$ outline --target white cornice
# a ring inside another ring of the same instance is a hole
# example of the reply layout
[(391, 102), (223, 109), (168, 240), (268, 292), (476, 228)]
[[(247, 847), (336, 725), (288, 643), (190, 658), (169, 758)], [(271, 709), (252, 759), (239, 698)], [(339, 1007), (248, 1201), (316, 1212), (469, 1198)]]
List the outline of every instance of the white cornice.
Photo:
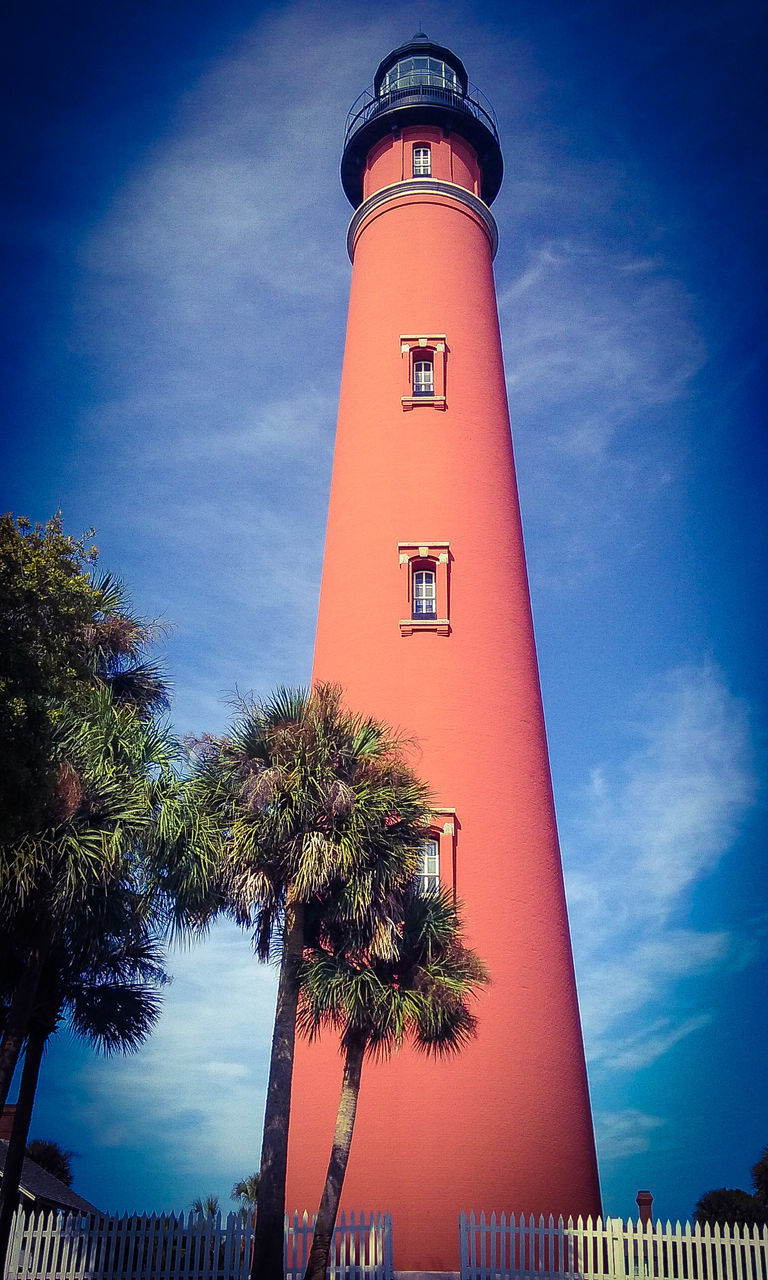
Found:
[(454, 199), (474, 213), (484, 226), (489, 237), (493, 258), (498, 248), (498, 230), (494, 217), (487, 205), (470, 191), (456, 184), (432, 178), (416, 178), (389, 185), (375, 192), (357, 208), (350, 222), (347, 235), (347, 246), (349, 257), (353, 261), (354, 245), (362, 224), (371, 213), (382, 205), (405, 197), (437, 195)]

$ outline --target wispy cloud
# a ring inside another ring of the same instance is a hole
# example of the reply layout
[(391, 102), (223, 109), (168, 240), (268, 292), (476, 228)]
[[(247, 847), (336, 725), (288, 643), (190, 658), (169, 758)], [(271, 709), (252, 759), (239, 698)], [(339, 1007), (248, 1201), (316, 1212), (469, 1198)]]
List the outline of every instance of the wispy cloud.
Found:
[[(377, 27), (376, 18), (344, 34), (345, 59), (337, 60), (339, 29), (308, 7), (267, 16), (191, 88), (162, 139), (128, 178), (104, 218), (82, 245), (76, 345), (94, 369), (91, 405), (81, 414), (78, 446), (100, 462), (87, 476), (82, 500), (96, 526), (111, 530), (105, 553), (120, 562), (127, 578), (151, 583), (143, 606), (172, 622), (169, 656), (181, 692), (174, 713), (181, 727), (212, 727), (224, 715), (216, 701), (237, 686), (258, 688), (308, 679), (319, 581), (349, 267), (343, 246), (347, 207), (342, 194), (318, 201), (338, 163), (338, 137), (324, 122), (342, 118), (359, 88), (356, 49)], [(102, 364), (109, 369), (108, 383), (97, 376)], [(145, 536), (134, 539), (137, 518)]]
[(634, 1072), (652, 1064), (689, 1035), (709, 1025), (712, 1021), (712, 1016), (705, 1012), (676, 1022), (669, 1018), (660, 1018), (634, 1032), (629, 1032), (623, 1040), (619, 1039), (614, 1046), (609, 1042), (601, 1060), (606, 1071), (627, 1071)]
[[(87, 1063), (73, 1082), (79, 1100), (73, 1103), (93, 1151), (152, 1150), (164, 1161), (163, 1180), (169, 1205), (179, 1209), (191, 1197), (217, 1190), (224, 1206), (231, 1182), (258, 1168), (271, 1024), (274, 1011), (275, 972), (255, 961), (246, 938), (230, 926), (220, 926), (204, 944), (171, 955), (173, 979), (158, 1027), (144, 1048), (133, 1057)], [(147, 1178), (147, 1207), (155, 1208), (151, 1178)]]
[(710, 663), (676, 669), (653, 682), (638, 701), (630, 730), (638, 744), (623, 762), (595, 770), (590, 783), (563, 824), (569, 903), (580, 984), (581, 1002), (590, 1059), (603, 1072), (638, 1069), (649, 1064), (710, 1021), (707, 1009), (688, 1008), (678, 999), (686, 979), (711, 972), (716, 966), (743, 964), (742, 942), (731, 930), (698, 930), (685, 920), (692, 889), (732, 847), (757, 792), (747, 710), (729, 691), (720, 672)]
[(626, 1108), (621, 1110), (598, 1113), (595, 1118), (598, 1144), (602, 1161), (611, 1161), (646, 1152), (650, 1149), (653, 1133), (665, 1124), (663, 1119), (632, 1108)]
[(649, 514), (678, 474), (683, 442), (684, 401), (704, 360), (703, 342), (690, 317), (690, 301), (682, 284), (662, 261), (594, 242), (594, 226), (588, 234), (529, 246), (527, 262), (501, 287), (500, 306), (513, 428), (518, 447), (524, 508), (536, 537), (537, 581), (574, 585), (596, 571), (606, 542), (631, 542), (647, 533)]

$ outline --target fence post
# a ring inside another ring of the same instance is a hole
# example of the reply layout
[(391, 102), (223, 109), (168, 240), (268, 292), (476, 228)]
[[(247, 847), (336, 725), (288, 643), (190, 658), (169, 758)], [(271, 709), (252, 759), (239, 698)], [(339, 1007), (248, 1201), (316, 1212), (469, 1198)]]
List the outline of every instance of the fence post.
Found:
[(19, 1256), (21, 1249), (24, 1230), (24, 1211), (19, 1207), (14, 1214), (11, 1231), (6, 1274), (11, 1277), (15, 1277), (19, 1269)]
[(459, 1217), (459, 1234), (460, 1256), (460, 1274), (463, 1280), (467, 1274), (468, 1268), (468, 1262), (466, 1244), (467, 1220), (465, 1211), (461, 1211)]
[(608, 1218), (606, 1224), (609, 1234), (610, 1245), (608, 1251), (608, 1260), (609, 1274), (617, 1280), (625, 1280), (626, 1273), (624, 1239), (625, 1231), (623, 1219), (617, 1218)]
[(384, 1260), (384, 1270), (385, 1280), (393, 1280), (394, 1271), (393, 1250), (393, 1227), (391, 1214), (387, 1212), (384, 1217), (384, 1245), (385, 1249)]

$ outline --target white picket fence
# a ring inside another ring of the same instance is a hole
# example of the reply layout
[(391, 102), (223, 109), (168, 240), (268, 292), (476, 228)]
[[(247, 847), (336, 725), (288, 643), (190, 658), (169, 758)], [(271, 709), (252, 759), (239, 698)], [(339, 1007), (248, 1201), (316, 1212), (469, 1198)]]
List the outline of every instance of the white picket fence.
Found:
[[(232, 1213), (223, 1221), (220, 1213), (206, 1218), (195, 1214), (107, 1217), (89, 1217), (51, 1213), (16, 1214), (6, 1268), (6, 1280), (248, 1280), (253, 1234), (252, 1216)], [(392, 1226), (389, 1214), (340, 1215), (331, 1252), (330, 1280), (392, 1280)], [(285, 1215), (285, 1280), (302, 1280), (311, 1245), (315, 1215)]]
[(460, 1214), (461, 1280), (589, 1280), (768, 1280), (768, 1227), (708, 1226), (655, 1223), (647, 1226), (618, 1219), (559, 1220), (499, 1214), (477, 1216)]
[[(338, 1220), (331, 1252), (329, 1276), (331, 1280), (392, 1280), (393, 1271), (392, 1219), (389, 1213), (360, 1214), (358, 1218), (351, 1212), (348, 1223), (343, 1212)], [(302, 1280), (309, 1254), (316, 1215), (309, 1216), (305, 1210), (300, 1220), (298, 1212), (286, 1217), (286, 1229), (285, 1280)]]

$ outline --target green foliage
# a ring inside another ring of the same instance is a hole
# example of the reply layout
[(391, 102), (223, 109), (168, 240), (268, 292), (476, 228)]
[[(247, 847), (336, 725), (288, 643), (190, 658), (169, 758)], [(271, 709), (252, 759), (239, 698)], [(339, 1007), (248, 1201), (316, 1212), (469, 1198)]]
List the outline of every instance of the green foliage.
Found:
[(71, 1164), (74, 1153), (63, 1149), (59, 1144), (50, 1140), (35, 1139), (27, 1144), (26, 1155), (39, 1166), (57, 1178), (68, 1187), (72, 1186), (73, 1177)]
[(707, 1223), (713, 1224), (768, 1225), (768, 1146), (751, 1169), (754, 1194), (735, 1188), (718, 1188), (705, 1193), (697, 1203), (694, 1216), (696, 1221), (703, 1225)]
[(764, 1207), (768, 1208), (768, 1146), (763, 1151), (762, 1155), (752, 1168), (752, 1180), (755, 1196)]
[(59, 512), (46, 525), (32, 525), (24, 517), (0, 516), (0, 755), (4, 761), (0, 779), (0, 838), (11, 836), (36, 820), (45, 796), (50, 767), (48, 756), (56, 703), (68, 698), (87, 675), (89, 666), (84, 640), (85, 631), (99, 607), (99, 594), (89, 575), (97, 553), (89, 544), (90, 534), (76, 540), (64, 534)]
[(279, 932), (287, 902), (318, 905), (329, 919), (343, 921), (345, 928), (370, 938), (370, 912), (381, 918), (381, 929), (372, 945), (391, 950), (386, 903), (393, 886), (408, 884), (416, 872), (420, 847), (429, 818), (427, 789), (403, 763), (396, 737), (385, 725), (346, 711), (338, 686), (318, 685), (311, 691), (281, 689), (264, 703), (243, 702), (228, 737), (205, 739), (196, 745), (196, 773), (190, 788), (190, 806), (198, 824), (198, 834), (210, 843), (211, 864), (219, 863), (221, 898), (238, 923), (252, 930), (258, 956), (266, 960)]
[(218, 1196), (214, 1194), (210, 1194), (205, 1197), (198, 1197), (194, 1199), (190, 1207), (192, 1212), (197, 1215), (203, 1217), (214, 1217), (219, 1212), (220, 1204)]
[(72, 1031), (104, 1053), (133, 1052), (143, 1043), (161, 1012), (158, 990), (167, 980), (162, 949), (155, 933), (155, 920), (147, 896), (128, 883), (117, 883), (106, 888), (96, 887), (68, 918), (49, 953), (37, 997), (35, 1018), (51, 1033), (65, 1017)]
[(32, 525), (24, 517), (0, 516), (0, 754), (5, 764), (0, 776), (0, 843), (14, 842), (54, 817), (62, 783), (57, 771), (56, 732), (64, 712), (86, 711), (94, 691), (107, 689), (115, 706), (129, 707), (145, 721), (167, 705), (167, 685), (145, 653), (157, 634), (157, 627), (133, 616), (122, 586), (110, 576), (94, 577), (96, 549), (90, 544), (91, 533), (78, 540), (63, 533), (61, 512), (45, 525)]
[(88, 702), (62, 709), (52, 740), (53, 783), (41, 824), (1, 851), (0, 884), (6, 909), (45, 911), (49, 916), (64, 914), (81, 895), (122, 875), (136, 862), (139, 851), (152, 841), (156, 810), (165, 790), (174, 788), (177, 747), (167, 731), (141, 719), (131, 707), (115, 705), (107, 688), (92, 690)]
[[(33, 1028), (48, 1037), (61, 1019), (106, 1052), (137, 1047), (158, 1016), (157, 986), (165, 979), (156, 939), (169, 917), (186, 918), (182, 895), (189, 866), (176, 867), (178, 849), (167, 833), (181, 830), (183, 781), (178, 770), (182, 751), (158, 716), (167, 706), (168, 686), (147, 653), (158, 629), (133, 614), (121, 585), (107, 575), (94, 583), (87, 574), (90, 562), (84, 547), (63, 537), (59, 517), (43, 530), (6, 518), (2, 531), (13, 553), (4, 560), (5, 583), (15, 589), (17, 634), (24, 633), (24, 607), (37, 627), (35, 610), (46, 582), (26, 573), (27, 560), (59, 558), (62, 576), (83, 606), (70, 610), (71, 629), (65, 635), (69, 667), (61, 664), (62, 649), (52, 645), (37, 688), (46, 723), (36, 762), (36, 810), (17, 808), (12, 820), (0, 826), (0, 1026), (0, 1082), (3, 1100), (18, 1058)], [(32, 576), (33, 585), (25, 595), (18, 583)]]
[(445, 891), (422, 893), (412, 889), (401, 903), (393, 902), (394, 946), (385, 957), (351, 942), (342, 928), (322, 926), (302, 965), (298, 1027), (310, 1040), (327, 1027), (340, 1032), (343, 1048), (362, 1042), (367, 1053), (381, 1058), (402, 1044), (407, 1035), (419, 1050), (437, 1057), (458, 1051), (475, 1035), (476, 1021), (468, 1002), (489, 979), (477, 954), (464, 944), (460, 917), (450, 894)]
[[(31, 1107), (44, 1045), (62, 1022), (105, 1053), (134, 1050), (145, 1039), (159, 1015), (158, 989), (165, 980), (159, 934), (169, 918), (186, 921), (191, 859), (179, 866), (180, 833), (190, 830), (189, 806), (179, 771), (180, 748), (158, 717), (168, 704), (168, 686), (147, 654), (158, 628), (133, 615), (121, 585), (108, 576), (91, 580), (86, 546), (64, 537), (59, 516), (43, 529), (6, 518), (0, 530), (1, 619), (11, 654), (1, 671), (0, 700), (7, 746), (20, 744), (21, 771), (3, 792), (0, 831), (0, 1101), (4, 1101), (19, 1058), (24, 1053), (22, 1084)], [(16, 1190), (9, 1177), (0, 1187), (0, 1272)], [(23, 1149), (29, 1116), (23, 1130), (13, 1135)]]
[(134, 615), (121, 585), (112, 576), (92, 577), (95, 550), (63, 534), (60, 513), (44, 527), (6, 516), (0, 520), (0, 621), (8, 639), (0, 672), (0, 736), (8, 737), (11, 781), (0, 773), (0, 888), (3, 924), (34, 941), (33, 912), (38, 934), (56, 933), (56, 920), (93, 886), (120, 879), (162, 842), (155, 833), (163, 799), (177, 798), (179, 749), (156, 716), (168, 703), (168, 686), (147, 654), (158, 628)]
[(259, 1182), (259, 1174), (255, 1172), (246, 1178), (234, 1183), (231, 1192), (231, 1199), (239, 1203), (244, 1208), (253, 1208), (257, 1205)]
[(707, 1224), (761, 1226), (768, 1222), (768, 1214), (765, 1207), (756, 1197), (740, 1189), (723, 1188), (710, 1190), (702, 1196), (697, 1203), (694, 1215), (694, 1220), (702, 1226)]

